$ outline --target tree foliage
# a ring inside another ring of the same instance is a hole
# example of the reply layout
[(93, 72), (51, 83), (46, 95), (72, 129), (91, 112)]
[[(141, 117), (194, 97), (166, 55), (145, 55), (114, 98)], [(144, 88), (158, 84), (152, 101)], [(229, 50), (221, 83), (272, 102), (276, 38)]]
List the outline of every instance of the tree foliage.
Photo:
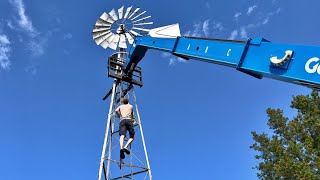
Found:
[(267, 108), (268, 120), (268, 125), (273, 132), (273, 134), (269, 135), (265, 133), (259, 134), (256, 132), (252, 132), (254, 143), (250, 148), (254, 149), (258, 153), (255, 157), (260, 163), (255, 167), (259, 171), (257, 175), (260, 179), (284, 179), (315, 180), (320, 180), (320, 98), (318, 92), (314, 90), (310, 95), (302, 95), (294, 96), (290, 107), (297, 110), (298, 114), (291, 120), (283, 116), (283, 110)]

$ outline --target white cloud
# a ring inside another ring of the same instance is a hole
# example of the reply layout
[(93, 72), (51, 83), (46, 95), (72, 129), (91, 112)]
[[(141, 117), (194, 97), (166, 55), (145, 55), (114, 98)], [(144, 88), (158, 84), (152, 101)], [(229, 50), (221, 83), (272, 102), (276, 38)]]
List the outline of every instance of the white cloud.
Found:
[(63, 39), (65, 40), (72, 39), (73, 35), (70, 33), (66, 33), (68, 34), (64, 34)]
[(162, 54), (161, 52), (161, 57), (164, 58), (169, 58), (167, 57), (171, 56), (171, 54), (167, 52), (163, 52)]
[(178, 62), (181, 62), (186, 63), (187, 61), (187, 60), (179, 57), (177, 58), (176, 58)]
[[(232, 31), (229, 37), (229, 39), (237, 39), (235, 38), (247, 39), (248, 37), (248, 33), (250, 36), (250, 31), (251, 33), (253, 29), (260, 28), (265, 25), (269, 23), (272, 17), (279, 14), (281, 12), (281, 8), (279, 7), (280, 8), (276, 8), (271, 11), (267, 12), (258, 12), (257, 14), (254, 18), (255, 21), (250, 21), (255, 23), (246, 24), (242, 24), (239, 29), (237, 28)], [(257, 5), (253, 5), (248, 8), (247, 14), (249, 15), (259, 6)], [(239, 18), (242, 14), (240, 11), (233, 16), (236, 21), (238, 21)]]
[(184, 59), (179, 57), (176, 57), (170, 54), (171, 53), (163, 52), (165, 53), (161, 53), (161, 57), (169, 60), (169, 66), (172, 66), (177, 64), (178, 63), (184, 63), (188, 61)]
[(224, 28), (222, 24), (223, 23), (217, 22), (212, 22), (210, 21), (212, 20), (208, 19), (202, 22), (197, 22), (193, 24), (193, 28), (192, 30), (188, 30), (185, 34), (182, 35), (187, 36), (200, 37), (204, 37), (202, 36), (208, 37), (210, 35), (212, 30), (222, 31)]
[(10, 42), (7, 36), (3, 34), (1, 35), (0, 36), (0, 44), (5, 45), (9, 45), (10, 43)]
[(201, 36), (201, 23), (197, 22), (198, 23), (194, 23), (193, 26), (193, 30), (188, 30), (184, 35), (184, 36), (188, 36), (199, 37)]
[(214, 30), (218, 31), (222, 31), (224, 28), (221, 22), (210, 22), (210, 19), (208, 19), (204, 21), (202, 25), (202, 30), (205, 36), (207, 37), (209, 36), (211, 31)]
[[(32, 22), (28, 16), (26, 14), (25, 6), (22, 0), (9, 0), (10, 3), (17, 9), (18, 15), (17, 22), (20, 28), (28, 33), (31, 37), (34, 37), (39, 34), (38, 33), (36, 29), (33, 27)], [(10, 27), (10, 24), (7, 25)], [(12, 28), (12, 23), (11, 26)]]
[(245, 27), (241, 27), (240, 32), (241, 39), (242, 38), (247, 39), (248, 38), (247, 31)]
[(25, 67), (24, 70), (28, 73), (32, 74), (33, 75), (37, 74), (37, 69), (35, 65), (34, 64), (30, 64), (30, 65)]
[(176, 64), (174, 63), (176, 63), (174, 58), (169, 58), (169, 66), (172, 66)]
[(211, 7), (210, 2), (207, 1), (205, 4), (206, 8), (210, 9)]
[(6, 70), (9, 70), (11, 65), (11, 61), (9, 59), (11, 51), (10, 42), (7, 36), (3, 34), (1, 35), (0, 33), (0, 67)]
[(32, 39), (29, 43), (28, 45), (28, 49), (30, 50), (32, 57), (39, 57), (45, 54), (45, 52), (47, 48), (49, 39), (52, 35), (52, 33), (54, 32), (50, 31), (46, 33), (47, 34), (37, 36), (37, 37)]
[(210, 19), (209, 19), (205, 21), (204, 21), (202, 26), (202, 30), (203, 30), (205, 36), (208, 37), (210, 32), (209, 31), (209, 23)]
[(268, 14), (264, 17), (261, 18), (263, 18), (262, 25), (264, 25), (268, 24), (271, 18), (276, 15), (280, 13), (281, 12), (281, 8), (277, 8), (277, 9), (271, 12), (267, 13)]
[[(272, 18), (280, 13), (281, 13), (281, 9), (282, 8), (278, 7), (271, 9), (263, 9), (259, 8), (259, 4), (255, 4), (249, 7), (248, 7), (247, 11), (240, 12), (236, 12), (233, 16), (234, 21), (236, 21), (238, 26), (237, 25), (234, 29), (230, 29), (229, 39), (233, 40), (238, 38), (239, 39), (246, 39), (251, 36), (255, 34), (254, 31), (255, 30), (262, 27), (270, 22)], [(250, 18), (250, 22), (248, 25), (248, 18)], [(249, 16), (242, 16), (244, 15), (248, 14), (247, 15)], [(254, 17), (253, 15), (254, 12)]]
[(258, 27), (258, 24), (250, 24), (246, 25), (246, 28), (254, 28)]
[(188, 61), (179, 57), (171, 57), (173, 58), (169, 58), (169, 66), (173, 66), (177, 64), (178, 63), (184, 63)]
[(232, 40), (236, 39), (239, 33), (238, 34), (238, 30), (233, 30), (231, 33), (229, 38), (228, 39)]
[(201, 36), (201, 23), (194, 23), (193, 26), (194, 27), (193, 31), (191, 35), (192, 36), (198, 37)]
[(251, 6), (248, 8), (247, 15), (250, 15), (253, 11), (256, 7), (257, 9), (257, 5), (252, 5), (254, 6)]
[[(34, 75), (37, 73), (37, 68), (40, 63), (39, 57), (43, 56), (45, 54), (48, 47), (48, 42), (50, 38), (54, 32), (60, 29), (56, 29), (50, 30), (45, 33), (39, 32), (33, 24), (32, 20), (27, 14), (26, 6), (23, 0), (8, 0), (13, 7), (16, 13), (14, 15), (12, 19), (7, 21), (7, 25), (11, 31), (15, 31), (16, 37), (18, 41), (25, 46), (30, 53), (31, 58), (29, 59), (29, 63), (25, 66), (25, 71)], [(63, 35), (63, 39), (68, 39), (72, 38), (72, 33), (68, 33)], [(26, 34), (27, 36), (22, 35)]]
[(213, 22), (213, 27), (215, 30), (222, 31), (224, 28), (221, 22)]
[(264, 25), (268, 23), (269, 22), (269, 18), (271, 17), (266, 17), (262, 23)]
[(58, 17), (57, 16), (55, 20), (58, 24), (62, 24), (62, 19)]
[(29, 61), (28, 65), (24, 68), (26, 72), (31, 74), (32, 75), (36, 75), (38, 71), (38, 66), (42, 60), (38, 58), (42, 56), (45, 54), (45, 53), (48, 47), (48, 42), (53, 33), (53, 31), (48, 31), (46, 34), (42, 35), (42, 34), (31, 40), (30, 41), (27, 45), (28, 45), (28, 49), (31, 53), (31, 57), (32, 57)]
[(43, 55), (45, 51), (44, 46), (42, 45), (44, 45), (46, 41), (42, 40), (43, 41), (37, 41), (31, 40), (33, 41), (30, 41), (28, 46), (30, 51), (31, 51), (32, 56), (35, 57), (39, 57)]
[[(39, 64), (41, 63), (41, 58), (38, 58), (45, 54), (48, 48), (50, 38), (56, 32), (61, 30), (58, 28), (52, 29), (45, 32), (41, 32), (37, 30), (27, 12), (28, 12), (25, 5), (24, 0), (8, 0), (14, 11), (13, 16), (9, 19), (5, 19), (3, 24), (0, 19), (0, 69), (11, 70), (12, 64), (10, 58), (12, 52), (13, 42), (18, 43), (22, 46), (29, 52), (30, 58), (26, 57), (27, 61), (25, 67), (25, 71), (33, 75), (37, 74)], [(10, 37), (10, 41), (7, 35), (3, 34), (3, 25), (7, 27), (6, 30), (15, 35)], [(70, 33), (61, 34), (64, 40), (72, 39), (73, 35)], [(56, 19), (56, 24), (60, 25), (62, 21), (58, 16)], [(16, 38), (12, 40), (11, 38)]]
[(14, 30), (14, 25), (13, 27), (12, 21), (9, 20), (7, 23), (7, 26), (12, 30)]
[(243, 13), (239, 12), (235, 14), (234, 15), (234, 19), (237, 21), (242, 14)]
[[(17, 10), (17, 12), (18, 18), (15, 19), (18, 26), (20, 28), (30, 36), (30, 38), (27, 42), (27, 46), (28, 50), (30, 50), (32, 58), (33, 57), (39, 57), (45, 54), (45, 51), (47, 47), (47, 43), (49, 38), (54, 30), (52, 31), (48, 31), (48, 32), (44, 34), (40, 32), (39, 33), (33, 25), (31, 20), (26, 14), (26, 9), (23, 1), (21, 0), (9, 0), (9, 1)], [(14, 30), (15, 28), (12, 23), (11, 21), (8, 21), (7, 25), (12, 29)], [(68, 34), (66, 34), (65, 38), (71, 38), (72, 35)], [(20, 42), (24, 41), (21, 38)]]
[(31, 74), (32, 75), (36, 75), (38, 71), (38, 67), (41, 62), (41, 59), (38, 57), (44, 56), (48, 48), (49, 44), (49, 40), (53, 34), (55, 30), (51, 30), (44, 34), (41, 34), (30, 40), (28, 44), (27, 43), (27, 47), (31, 54), (31, 60), (30, 58), (29, 63), (25, 68), (25, 70), (26, 72)]
[(189, 30), (182, 35), (184, 36), (190, 36), (191, 35), (191, 31)]

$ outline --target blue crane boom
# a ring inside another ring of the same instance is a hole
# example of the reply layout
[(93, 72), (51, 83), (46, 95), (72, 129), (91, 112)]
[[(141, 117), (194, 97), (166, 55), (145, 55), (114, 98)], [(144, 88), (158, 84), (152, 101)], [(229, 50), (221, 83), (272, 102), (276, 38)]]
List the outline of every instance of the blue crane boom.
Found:
[(135, 41), (129, 52), (129, 58), (125, 67), (125, 72), (129, 77), (136, 66), (144, 56), (147, 50), (151, 49), (168, 52), (176, 56), (186, 59), (193, 59), (226, 66), (231, 67), (260, 79), (264, 77), (270, 78), (286, 82), (303, 85), (311, 88), (320, 89), (320, 47), (313, 46), (295, 45), (276, 43), (271, 42), (263, 38), (249, 39), (246, 41), (240, 41), (217, 39), (210, 39), (190, 37), (164, 38), (158, 38), (147, 36), (136, 37)]

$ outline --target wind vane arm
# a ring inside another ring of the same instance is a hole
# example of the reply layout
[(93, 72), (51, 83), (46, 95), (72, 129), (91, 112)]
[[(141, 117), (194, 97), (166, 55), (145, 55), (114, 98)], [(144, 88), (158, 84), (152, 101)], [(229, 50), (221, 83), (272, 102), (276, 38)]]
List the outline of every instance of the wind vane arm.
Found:
[(176, 56), (186, 59), (194, 59), (211, 63), (218, 64), (234, 68), (240, 71), (258, 78), (266, 77), (291, 83), (307, 86), (313, 88), (320, 89), (320, 61), (319, 57), (320, 47), (314, 46), (295, 45), (275, 43), (270, 42), (264, 38), (249, 39), (246, 41), (238, 41), (218, 39), (209, 39), (190, 37), (184, 37), (168, 38), (158, 37), (143, 36), (139, 37), (136, 37), (135, 42), (130, 50), (129, 57), (125, 71), (126, 73), (130, 73), (143, 57), (148, 49), (153, 49), (168, 52)]

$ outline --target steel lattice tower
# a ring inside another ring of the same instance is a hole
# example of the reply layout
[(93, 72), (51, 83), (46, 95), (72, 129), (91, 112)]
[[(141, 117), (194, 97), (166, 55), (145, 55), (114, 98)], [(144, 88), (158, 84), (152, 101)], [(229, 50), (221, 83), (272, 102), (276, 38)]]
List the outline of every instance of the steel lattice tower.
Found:
[[(109, 76), (114, 78), (113, 88), (108, 92), (104, 98), (104, 100), (111, 96), (105, 135), (99, 170), (98, 180), (111, 180), (128, 178), (131, 179), (137, 178), (138, 179), (152, 179), (152, 175), (145, 142), (140, 115), (138, 108), (137, 100), (134, 88), (135, 85), (142, 86), (141, 77), (141, 69), (137, 68), (138, 75), (134, 77), (139, 77), (138, 80), (124, 81), (123, 72), (122, 68), (125, 63), (127, 53), (122, 49), (121, 51), (110, 56), (108, 65), (109, 69)], [(135, 137), (133, 143), (129, 147), (131, 152), (130, 155), (126, 155), (126, 158), (122, 160), (120, 157), (119, 134), (119, 119), (116, 117), (115, 110), (120, 104), (123, 97), (129, 98), (129, 103), (130, 101), (134, 108), (135, 120), (134, 126), (135, 132)]]

